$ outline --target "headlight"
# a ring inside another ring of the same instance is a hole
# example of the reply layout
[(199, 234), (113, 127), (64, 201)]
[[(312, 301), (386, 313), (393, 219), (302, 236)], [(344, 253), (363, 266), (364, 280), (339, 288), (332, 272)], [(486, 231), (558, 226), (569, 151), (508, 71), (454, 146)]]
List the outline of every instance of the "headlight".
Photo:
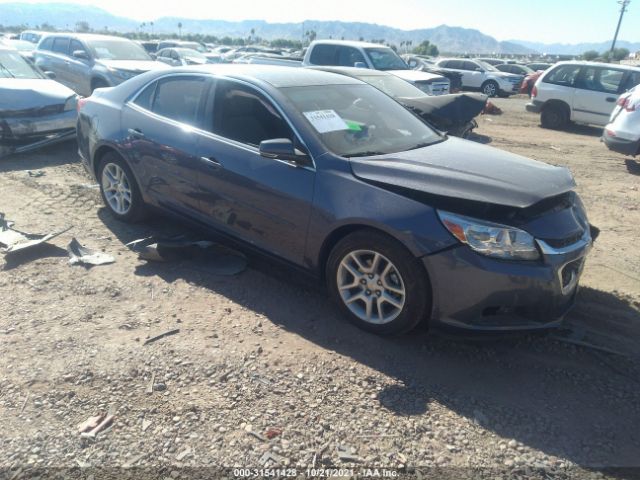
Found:
[(77, 95), (73, 95), (66, 100), (64, 107), (64, 111), (76, 110), (77, 108), (77, 104), (79, 96)]
[(136, 75), (132, 72), (126, 71), (113, 68), (109, 68), (109, 71), (117, 77), (123, 80), (126, 80)]
[(522, 230), (516, 228), (484, 221), (443, 211), (437, 212), (445, 228), (460, 241), (466, 244), (475, 251), (484, 255), (497, 258), (515, 260), (535, 260), (539, 258), (540, 254), (536, 246), (534, 237)]

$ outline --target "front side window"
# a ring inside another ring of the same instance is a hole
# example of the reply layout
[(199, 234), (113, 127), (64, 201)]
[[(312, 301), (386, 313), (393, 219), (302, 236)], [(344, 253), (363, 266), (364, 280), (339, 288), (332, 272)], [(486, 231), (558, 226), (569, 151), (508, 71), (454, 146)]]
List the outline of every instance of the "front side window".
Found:
[(635, 86), (640, 84), (640, 72), (634, 72), (636, 71), (632, 72), (628, 72), (627, 78), (625, 80), (623, 86), (622, 91), (626, 91), (630, 90), (635, 87)]
[(72, 39), (70, 43), (70, 46), (69, 51), (72, 56), (75, 51), (81, 51), (88, 55), (85, 48), (84, 47), (80, 42), (74, 39)]
[(340, 66), (354, 67), (357, 62), (362, 63), (366, 65), (364, 57), (357, 49), (350, 47), (341, 47), (338, 49), (338, 53), (337, 64)]
[(572, 87), (581, 68), (579, 65), (563, 65), (556, 68), (547, 75), (545, 77), (542, 81), (545, 83), (549, 83), (564, 86)]
[(380, 70), (404, 70), (408, 69), (406, 64), (391, 48), (367, 48), (365, 50), (369, 57), (375, 69)]
[(597, 67), (585, 67), (582, 74), (578, 78), (575, 85), (577, 88), (612, 94), (617, 94), (624, 75), (624, 71)]
[(258, 92), (244, 85), (225, 80), (218, 82), (214, 102), (214, 110), (212, 131), (217, 135), (256, 147), (264, 140), (287, 138), (294, 141), (294, 136), (288, 124), (274, 107), (271, 102)]
[(369, 85), (319, 85), (313, 86), (281, 88), (281, 90), (292, 102), (329, 150), (338, 155), (346, 157), (378, 155), (399, 152), (423, 147), (439, 141), (443, 138), (393, 99), (379, 90)]
[(196, 126), (198, 122), (198, 110), (202, 100), (205, 82), (205, 77), (183, 76), (178, 76), (165, 79), (158, 81), (152, 105), (152, 111), (157, 114), (176, 121)]

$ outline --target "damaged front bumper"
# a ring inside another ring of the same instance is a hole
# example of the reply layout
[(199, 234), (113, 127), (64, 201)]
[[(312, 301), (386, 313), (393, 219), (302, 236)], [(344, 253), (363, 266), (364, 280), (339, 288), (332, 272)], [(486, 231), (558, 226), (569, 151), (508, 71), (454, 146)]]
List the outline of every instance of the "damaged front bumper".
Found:
[(574, 304), (580, 276), (584, 266), (585, 258), (593, 243), (591, 232), (586, 232), (584, 236), (573, 245), (555, 248), (544, 242), (538, 241), (543, 258), (538, 262), (516, 262), (500, 260), (481, 255), (462, 245), (431, 255), (422, 257), (422, 261), (430, 276), (433, 294), (432, 320), (437, 324), (470, 330), (487, 331), (506, 331), (546, 329), (560, 326), (564, 317)]
[(5, 155), (24, 152), (69, 139), (75, 137), (77, 113), (75, 109), (51, 114), (45, 116), (37, 115), (25, 115), (6, 117), (0, 117), (0, 156)]

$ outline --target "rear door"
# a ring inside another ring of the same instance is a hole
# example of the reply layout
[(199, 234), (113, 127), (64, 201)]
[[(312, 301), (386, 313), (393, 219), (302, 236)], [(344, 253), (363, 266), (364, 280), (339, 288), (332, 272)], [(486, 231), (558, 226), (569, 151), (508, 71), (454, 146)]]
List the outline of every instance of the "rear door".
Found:
[(596, 66), (584, 66), (577, 78), (575, 84), (576, 88), (573, 101), (574, 120), (579, 122), (603, 126), (607, 124), (621, 90), (625, 71), (620, 69)]
[(230, 80), (217, 80), (215, 90), (215, 96), (211, 107), (210, 134), (200, 137), (199, 150), (200, 165), (198, 175), (202, 213), (207, 216), (211, 225), (220, 230), (297, 264), (302, 264), (313, 195), (315, 169), (311, 160), (308, 166), (300, 166), (284, 161), (262, 157), (258, 148), (261, 141), (279, 138), (288, 138), (297, 143), (296, 137), (282, 113), (270, 99), (250, 85)]
[(206, 94), (210, 80), (206, 75), (180, 74), (166, 76), (150, 84), (132, 101), (127, 103), (123, 109), (122, 124), (128, 139), (127, 144), (130, 160), (144, 194), (157, 204), (173, 211), (193, 215), (198, 213), (199, 205), (196, 176), (196, 170), (198, 165), (197, 144)]

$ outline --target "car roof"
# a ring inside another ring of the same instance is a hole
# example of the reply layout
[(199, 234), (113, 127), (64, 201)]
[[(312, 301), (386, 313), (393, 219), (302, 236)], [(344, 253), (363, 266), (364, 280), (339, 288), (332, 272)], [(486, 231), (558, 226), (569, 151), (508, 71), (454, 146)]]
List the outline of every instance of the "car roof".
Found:
[[(276, 88), (281, 88), (301, 86), (347, 84), (364, 84), (361, 81), (347, 76), (308, 68), (251, 64), (209, 64), (200, 66), (174, 68), (170, 72), (210, 73), (247, 81), (253, 84), (257, 80), (271, 85)], [(162, 72), (166, 74), (167, 70)]]
[(81, 40), (118, 40), (133, 41), (123, 37), (106, 35), (96, 34), (79, 33), (71, 32), (58, 32), (54, 33), (48, 33), (45, 38), (58, 37), (64, 37), (75, 38)]
[(312, 46), (315, 44), (326, 44), (339, 45), (364, 48), (384, 48), (389, 49), (389, 47), (383, 44), (372, 43), (368, 42), (359, 41), (341, 40), (330, 40), (316, 40), (310, 45)]
[[(601, 62), (585, 61), (562, 61), (555, 64), (552, 66), (565, 65), (574, 65), (589, 66), (598, 67), (617, 68), (627, 70), (636, 71), (640, 71), (640, 67), (636, 66), (629, 65), (623, 64), (617, 64)], [(543, 61), (539, 63), (544, 63)]]

